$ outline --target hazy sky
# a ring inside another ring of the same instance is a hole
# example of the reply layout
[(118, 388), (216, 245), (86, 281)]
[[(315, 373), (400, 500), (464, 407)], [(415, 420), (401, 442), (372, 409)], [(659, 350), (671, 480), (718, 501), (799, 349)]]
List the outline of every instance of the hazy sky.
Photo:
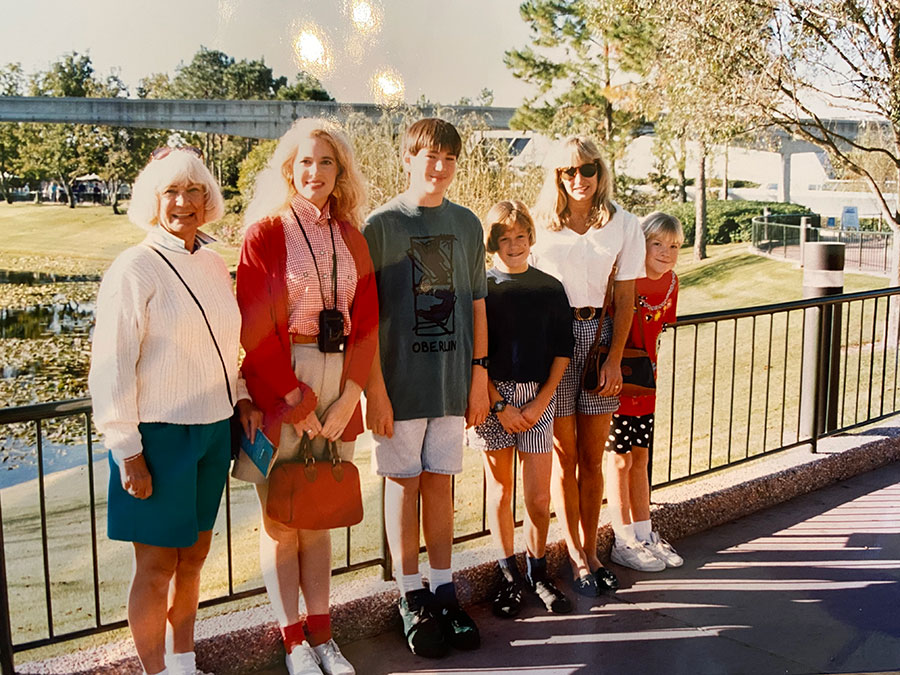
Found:
[(435, 102), (452, 103), (464, 96), (475, 98), (484, 87), (494, 91), (494, 105), (517, 106), (530, 89), (514, 78), (501, 61), (505, 50), (528, 44), (528, 30), (518, 13), (519, 0), (151, 0), (0, 0), (0, 65), (20, 61), (27, 73), (43, 69), (63, 54), (74, 50), (90, 54), (96, 71), (103, 76), (116, 66), (133, 93), (141, 77), (154, 72), (172, 72), (181, 61), (188, 62), (201, 45), (220, 50), (237, 59), (263, 57), (276, 74), (292, 78), (299, 68), (295, 45), (300, 34), (309, 69), (317, 72), (329, 92), (341, 102), (373, 102), (371, 79), (386, 71), (403, 80), (405, 101), (413, 102), (423, 95)]

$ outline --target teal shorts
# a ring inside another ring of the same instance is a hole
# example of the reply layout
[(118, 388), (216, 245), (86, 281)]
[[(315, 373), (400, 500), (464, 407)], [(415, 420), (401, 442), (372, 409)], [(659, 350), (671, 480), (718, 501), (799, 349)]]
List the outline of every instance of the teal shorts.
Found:
[(188, 548), (197, 542), (199, 532), (213, 529), (227, 477), (230, 463), (230, 428), (228, 419), (209, 424), (183, 425), (164, 423), (142, 423), (138, 425), (145, 460), (152, 478), (152, 495), (142, 501), (130, 495), (122, 488), (118, 466), (110, 455), (107, 525), (109, 538), (168, 548)]

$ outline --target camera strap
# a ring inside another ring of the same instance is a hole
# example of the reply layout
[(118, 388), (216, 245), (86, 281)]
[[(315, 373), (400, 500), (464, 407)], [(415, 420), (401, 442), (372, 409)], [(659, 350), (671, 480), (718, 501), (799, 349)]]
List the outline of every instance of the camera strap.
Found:
[[(332, 246), (332, 269), (333, 303), (332, 309), (337, 309), (336, 305), (337, 301), (337, 261), (333, 222), (329, 214), (328, 222)], [(317, 274), (319, 285), (320, 294), (322, 298), (323, 308), (328, 309), (323, 290), (322, 289), (322, 278), (318, 267), (317, 260), (309, 239), (302, 224), (293, 208), (290, 209), (299, 227), (310, 252)]]

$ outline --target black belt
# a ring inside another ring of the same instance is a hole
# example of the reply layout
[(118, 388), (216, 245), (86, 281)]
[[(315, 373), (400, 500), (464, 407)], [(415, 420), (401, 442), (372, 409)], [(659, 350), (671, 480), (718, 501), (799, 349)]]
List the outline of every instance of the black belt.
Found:
[(588, 306), (584, 307), (571, 308), (575, 319), (581, 321), (591, 320), (600, 314), (603, 308), (595, 307)]

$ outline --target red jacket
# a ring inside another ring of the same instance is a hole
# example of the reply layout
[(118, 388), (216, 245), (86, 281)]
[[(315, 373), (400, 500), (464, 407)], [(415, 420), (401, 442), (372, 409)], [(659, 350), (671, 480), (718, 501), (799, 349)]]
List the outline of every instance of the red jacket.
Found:
[[(264, 412), (264, 431), (275, 446), (279, 444), (282, 422), (299, 422), (315, 409), (318, 400), (312, 390), (295, 376), (291, 356), (292, 345), (288, 329), (288, 294), (286, 282), (286, 245), (281, 217), (274, 216), (253, 224), (246, 232), (241, 250), (237, 273), (237, 298), (242, 316), (241, 342), (246, 354), (241, 371), (254, 402)], [(377, 346), (378, 312), (377, 296), (373, 268), (366, 241), (361, 233), (346, 222), (337, 222), (341, 234), (353, 258), (358, 276), (355, 294), (350, 309), (351, 330), (345, 346), (341, 390), (348, 378), (365, 387)], [(341, 437), (342, 441), (352, 441), (364, 430), (361, 409), (358, 404)], [(302, 401), (292, 410), (284, 400), (284, 396), (299, 386), (302, 394)]]

